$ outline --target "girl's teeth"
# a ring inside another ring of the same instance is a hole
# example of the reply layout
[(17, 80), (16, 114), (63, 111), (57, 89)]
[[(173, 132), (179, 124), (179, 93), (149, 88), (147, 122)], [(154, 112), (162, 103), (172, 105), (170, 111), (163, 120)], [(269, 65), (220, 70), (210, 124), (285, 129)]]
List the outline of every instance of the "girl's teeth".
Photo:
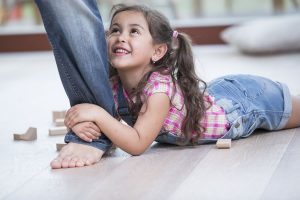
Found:
[(123, 49), (118, 49), (117, 48), (116, 53), (127, 53), (127, 51)]

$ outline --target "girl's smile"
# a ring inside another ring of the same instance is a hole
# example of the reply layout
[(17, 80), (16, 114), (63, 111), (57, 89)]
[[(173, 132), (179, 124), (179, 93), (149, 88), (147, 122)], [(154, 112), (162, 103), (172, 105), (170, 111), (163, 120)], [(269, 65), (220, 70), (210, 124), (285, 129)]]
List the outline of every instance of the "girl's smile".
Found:
[(131, 53), (132, 52), (128, 50), (120, 45), (118, 46), (113, 47), (112, 53), (116, 56), (123, 56)]

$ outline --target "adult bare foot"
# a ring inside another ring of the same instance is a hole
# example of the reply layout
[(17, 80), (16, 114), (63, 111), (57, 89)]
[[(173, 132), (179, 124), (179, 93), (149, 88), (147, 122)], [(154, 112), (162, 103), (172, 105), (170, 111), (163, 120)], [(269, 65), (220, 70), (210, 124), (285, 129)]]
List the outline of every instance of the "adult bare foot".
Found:
[(50, 164), (53, 169), (66, 168), (70, 168), (88, 166), (96, 163), (100, 161), (101, 158), (104, 153), (102, 150), (86, 145), (74, 143), (69, 143), (64, 147), (63, 147), (59, 154)]

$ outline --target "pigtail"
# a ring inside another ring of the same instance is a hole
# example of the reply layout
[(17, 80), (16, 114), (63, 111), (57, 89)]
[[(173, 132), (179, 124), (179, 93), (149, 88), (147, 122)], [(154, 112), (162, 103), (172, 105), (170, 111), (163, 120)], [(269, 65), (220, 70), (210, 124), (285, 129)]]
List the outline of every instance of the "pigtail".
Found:
[[(199, 120), (203, 118), (207, 109), (203, 99), (205, 88), (206, 90), (206, 83), (200, 79), (197, 75), (195, 71), (194, 60), (191, 44), (191, 40), (187, 35), (183, 33), (179, 33), (175, 39), (177, 38), (178, 42), (174, 55), (172, 55), (176, 57), (175, 65), (174, 66), (176, 70), (176, 78), (181, 90), (182, 90), (187, 113), (182, 125), (182, 132), (186, 135), (185, 140), (183, 144), (190, 142), (194, 143), (201, 137), (201, 133), (205, 132), (205, 128), (200, 126)], [(196, 135), (191, 134), (194, 132)], [(202, 91), (200, 88), (201, 85)]]

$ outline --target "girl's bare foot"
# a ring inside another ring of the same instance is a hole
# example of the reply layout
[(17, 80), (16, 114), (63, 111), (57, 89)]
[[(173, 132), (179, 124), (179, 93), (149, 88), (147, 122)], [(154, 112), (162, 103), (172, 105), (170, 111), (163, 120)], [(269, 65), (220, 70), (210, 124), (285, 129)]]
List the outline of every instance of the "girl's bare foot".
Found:
[(50, 164), (53, 169), (66, 168), (70, 168), (87, 166), (92, 165), (100, 161), (101, 158), (104, 153), (102, 150), (86, 145), (74, 143), (69, 143), (64, 147), (63, 147), (59, 154)]

